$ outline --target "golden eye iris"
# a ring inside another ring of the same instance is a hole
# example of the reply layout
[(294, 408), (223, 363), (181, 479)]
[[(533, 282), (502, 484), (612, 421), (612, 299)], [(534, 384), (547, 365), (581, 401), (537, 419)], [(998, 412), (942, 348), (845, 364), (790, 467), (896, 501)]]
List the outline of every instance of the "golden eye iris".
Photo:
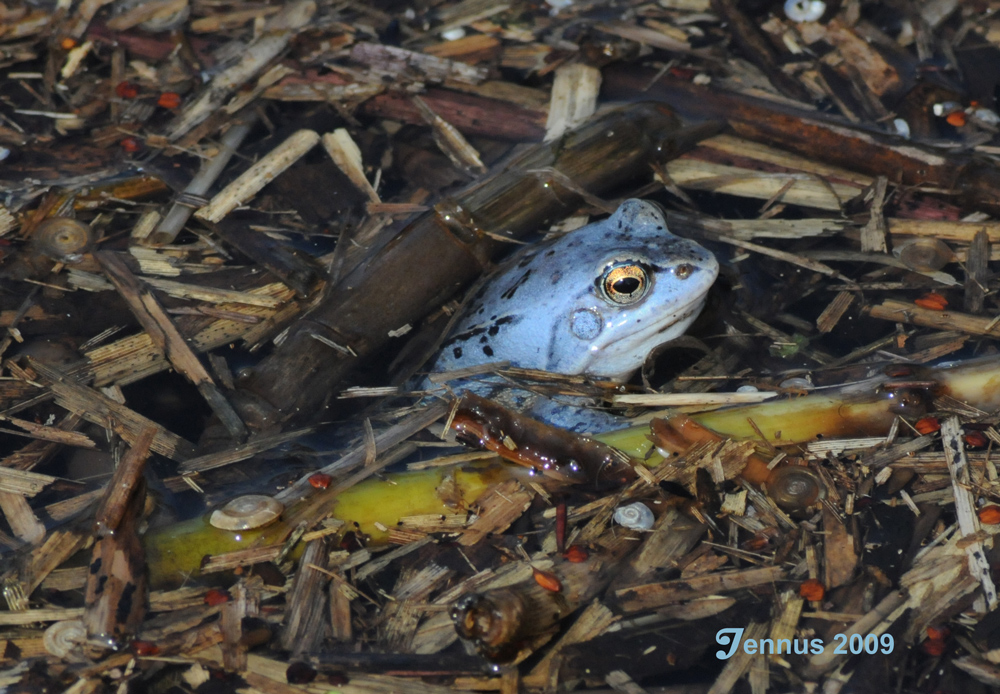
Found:
[(649, 280), (646, 270), (640, 264), (628, 263), (614, 266), (606, 270), (603, 276), (601, 285), (606, 298), (615, 303), (625, 305), (635, 303), (643, 297), (649, 287)]

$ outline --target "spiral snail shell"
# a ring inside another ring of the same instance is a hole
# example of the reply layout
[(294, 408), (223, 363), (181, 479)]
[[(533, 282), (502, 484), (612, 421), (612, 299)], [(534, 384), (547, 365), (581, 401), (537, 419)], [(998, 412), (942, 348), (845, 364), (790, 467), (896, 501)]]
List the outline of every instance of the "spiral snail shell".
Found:
[[(82, 653), (78, 648), (87, 638), (86, 630), (81, 620), (63, 620), (53, 624), (46, 629), (43, 635), (43, 644), (46, 651), (50, 654), (62, 659), (83, 660)], [(79, 657), (73, 657), (76, 653)]]
[(63, 217), (54, 217), (40, 223), (32, 235), (32, 248), (36, 254), (47, 257), (58, 262), (76, 262), (92, 248), (94, 240), (94, 234), (90, 226), (71, 218)]
[(209, 522), (214, 527), (226, 530), (237, 531), (248, 530), (263, 527), (278, 519), (284, 509), (284, 505), (270, 497), (263, 495), (245, 495), (231, 500), (211, 514)]
[(650, 530), (653, 526), (655, 519), (654, 515), (647, 505), (641, 502), (634, 502), (617, 508), (614, 513), (613, 520), (624, 527), (634, 530)]
[(806, 467), (795, 465), (789, 465), (773, 472), (766, 484), (766, 490), (771, 499), (782, 509), (786, 511), (792, 511), (801, 510), (811, 506), (825, 497), (825, 491), (819, 478), (813, 471)]

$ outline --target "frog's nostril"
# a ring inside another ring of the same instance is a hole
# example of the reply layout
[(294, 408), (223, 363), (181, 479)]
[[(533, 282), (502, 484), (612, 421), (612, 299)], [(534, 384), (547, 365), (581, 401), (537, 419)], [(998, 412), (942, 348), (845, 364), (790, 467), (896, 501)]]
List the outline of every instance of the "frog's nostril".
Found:
[(679, 279), (686, 279), (692, 275), (694, 268), (691, 264), (684, 263), (677, 266), (675, 270), (675, 276)]

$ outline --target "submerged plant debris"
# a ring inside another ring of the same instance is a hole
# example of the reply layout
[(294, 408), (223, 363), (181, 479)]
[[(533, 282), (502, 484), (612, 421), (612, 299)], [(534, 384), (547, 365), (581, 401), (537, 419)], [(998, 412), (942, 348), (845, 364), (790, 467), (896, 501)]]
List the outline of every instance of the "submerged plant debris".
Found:
[[(1000, 484), (991, 449), (1000, 442), (1000, 311), (995, 244), (1000, 243), (1000, 4), (994, 0), (737, 0), (328, 2), (14, 0), (0, 5), (0, 549), (0, 688), (8, 692), (441, 692), (445, 691), (798, 692), (988, 692), (1000, 687)], [(655, 350), (630, 383), (617, 384), (487, 363), (414, 386), (467, 291), (514, 249), (602, 218), (630, 197), (659, 203), (671, 230), (712, 250), (723, 270), (689, 334)], [(622, 430), (590, 438), (553, 430), (489, 401), (454, 398), (455, 379), (484, 376), (557, 398), (582, 395), (623, 418)]]

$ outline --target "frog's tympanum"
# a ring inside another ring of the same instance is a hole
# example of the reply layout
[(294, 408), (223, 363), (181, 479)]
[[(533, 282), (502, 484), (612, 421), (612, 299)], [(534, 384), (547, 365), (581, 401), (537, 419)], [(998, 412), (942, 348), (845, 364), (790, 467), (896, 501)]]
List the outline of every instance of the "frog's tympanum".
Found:
[[(699, 314), (720, 267), (712, 254), (696, 243), (669, 233), (661, 211), (653, 204), (634, 199), (624, 202), (611, 217), (550, 241), (537, 244), (514, 256), (469, 300), (429, 371), (450, 371), (489, 362), (508, 361), (513, 366), (573, 375), (580, 374), (602, 380), (623, 381), (638, 369), (653, 348), (681, 335)], [(563, 405), (522, 391), (504, 394), (508, 403), (554, 424), (582, 432), (608, 430), (621, 424), (605, 413)], [(497, 398), (498, 380), (452, 383), (456, 390), (470, 390), (479, 394)]]

